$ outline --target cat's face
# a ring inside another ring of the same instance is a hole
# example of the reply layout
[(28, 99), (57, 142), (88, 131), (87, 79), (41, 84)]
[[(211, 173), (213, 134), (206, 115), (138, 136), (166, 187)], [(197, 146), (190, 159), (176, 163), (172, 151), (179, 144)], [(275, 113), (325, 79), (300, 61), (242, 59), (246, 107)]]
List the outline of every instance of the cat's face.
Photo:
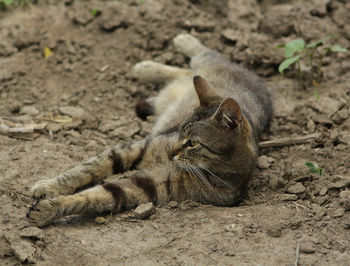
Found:
[(207, 86), (211, 86), (202, 79), (194, 83), (200, 101), (200, 105), (182, 124), (180, 130), (178, 143), (174, 146), (172, 156), (179, 166), (187, 170), (198, 172), (198, 169), (211, 172), (220, 172), (220, 168), (229, 165), (236, 148), (246, 141), (245, 135), (247, 131), (247, 124), (245, 119), (243, 118), (241, 110), (237, 102), (232, 99), (223, 99), (213, 94)]

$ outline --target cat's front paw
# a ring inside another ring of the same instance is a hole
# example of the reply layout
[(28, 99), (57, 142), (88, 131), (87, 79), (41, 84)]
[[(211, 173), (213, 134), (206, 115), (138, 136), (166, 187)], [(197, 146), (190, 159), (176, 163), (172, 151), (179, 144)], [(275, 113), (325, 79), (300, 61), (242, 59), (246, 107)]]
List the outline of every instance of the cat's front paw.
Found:
[(176, 49), (180, 52), (190, 57), (192, 57), (197, 54), (207, 49), (207, 48), (200, 43), (198, 39), (189, 34), (179, 34), (173, 39), (173, 43)]
[(27, 214), (28, 219), (31, 224), (36, 226), (41, 227), (45, 226), (51, 223), (58, 216), (57, 207), (57, 203), (53, 200), (41, 200), (37, 202), (33, 204), (33, 205), (29, 210)]
[(52, 198), (59, 195), (59, 188), (58, 183), (54, 181), (49, 179), (47, 180), (41, 180), (39, 181), (31, 188), (30, 193), (32, 196), (33, 197), (37, 199), (44, 198)]

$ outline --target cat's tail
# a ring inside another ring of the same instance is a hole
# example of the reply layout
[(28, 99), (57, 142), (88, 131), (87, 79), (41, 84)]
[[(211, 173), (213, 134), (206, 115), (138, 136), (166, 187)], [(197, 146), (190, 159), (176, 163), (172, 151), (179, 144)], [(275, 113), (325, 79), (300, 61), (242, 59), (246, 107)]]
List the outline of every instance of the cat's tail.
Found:
[(174, 45), (177, 51), (181, 52), (182, 53), (191, 58), (198, 54), (209, 50), (209, 48), (208, 48), (201, 43), (200, 42), (200, 41), (191, 35), (189, 34), (178, 34), (173, 40)]

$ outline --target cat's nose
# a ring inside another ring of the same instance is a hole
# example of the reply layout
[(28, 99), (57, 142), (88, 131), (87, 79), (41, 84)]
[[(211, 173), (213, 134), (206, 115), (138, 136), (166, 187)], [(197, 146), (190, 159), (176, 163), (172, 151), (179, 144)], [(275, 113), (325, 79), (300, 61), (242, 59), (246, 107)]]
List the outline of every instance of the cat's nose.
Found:
[(169, 159), (172, 160), (174, 156), (176, 156), (182, 149), (182, 144), (183, 143), (179, 142), (175, 144), (172, 148), (169, 154)]

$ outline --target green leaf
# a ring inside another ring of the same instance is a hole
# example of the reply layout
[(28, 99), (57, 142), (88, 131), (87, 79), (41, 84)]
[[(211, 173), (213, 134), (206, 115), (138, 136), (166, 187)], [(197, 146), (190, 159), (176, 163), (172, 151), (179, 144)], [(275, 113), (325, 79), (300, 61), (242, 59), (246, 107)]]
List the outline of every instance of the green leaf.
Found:
[(300, 39), (296, 39), (298, 40), (294, 40), (286, 44), (284, 48), (285, 48), (285, 55), (288, 59), (289, 58), (293, 56), (295, 52), (302, 52), (304, 50), (305, 44), (304, 40)]
[(5, 5), (9, 5), (13, 4), (13, 0), (4, 0), (0, 1), (1, 2), (5, 4)]
[(97, 9), (93, 9), (92, 11), (91, 9), (91, 14), (94, 18), (97, 14), (98, 15), (99, 12), (101, 12)]
[(305, 165), (308, 166), (311, 173), (315, 173), (319, 175), (320, 176), (322, 176), (324, 173), (324, 168), (320, 168), (317, 164), (314, 164), (310, 162), (305, 162)]
[(282, 62), (279, 67), (279, 71), (282, 75), (284, 71), (284, 70), (288, 68), (289, 66), (293, 64), (300, 59), (300, 55), (297, 55), (297, 56), (290, 58), (287, 59)]
[(330, 35), (328, 36), (327, 36), (319, 40), (308, 45), (307, 46), (306, 48), (314, 49), (317, 48), (317, 47), (322, 45), (328, 40), (335, 37), (337, 35)]
[(331, 47), (330, 45), (330, 50), (333, 52), (345, 52), (349, 51), (347, 49), (342, 47), (338, 45), (332, 45)]
[(314, 91), (314, 96), (318, 99), (320, 99), (320, 97), (319, 93), (315, 90)]
[(280, 44), (275, 47), (277, 48), (284, 48), (285, 46), (285, 44)]

